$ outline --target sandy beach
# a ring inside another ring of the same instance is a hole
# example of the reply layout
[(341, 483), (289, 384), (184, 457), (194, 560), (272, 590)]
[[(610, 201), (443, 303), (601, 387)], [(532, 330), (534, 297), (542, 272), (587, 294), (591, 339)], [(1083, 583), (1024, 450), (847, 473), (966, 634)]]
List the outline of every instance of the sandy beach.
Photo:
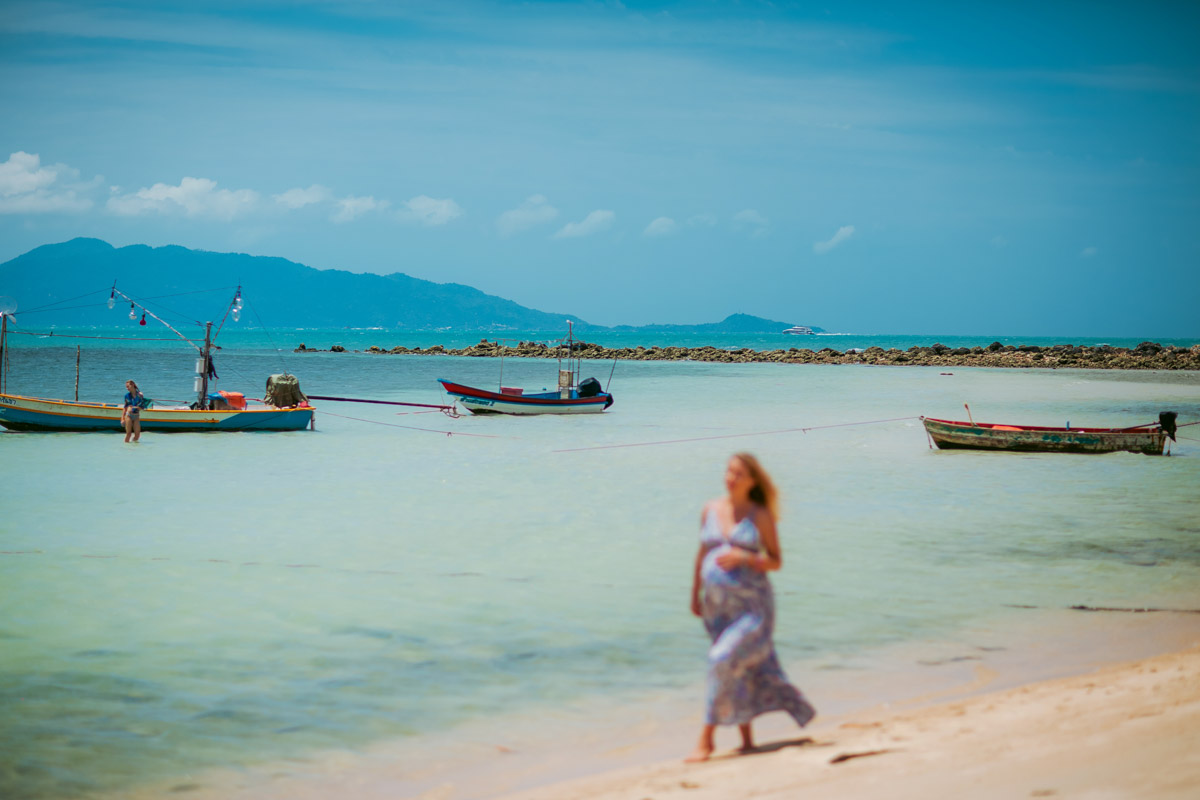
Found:
[(759, 798), (1015, 798), (1019, 797), (1194, 798), (1200, 790), (1200, 645), (1183, 651), (1116, 665), (1081, 675), (1030, 684), (961, 701), (938, 704), (912, 711), (874, 711), (816, 725), (810, 734), (771, 742), (749, 756), (721, 750), (709, 763), (693, 765), (672, 761), (507, 795), (506, 800), (624, 800)]
[[(1193, 798), (1200, 784), (1200, 612), (1156, 614), (1063, 614), (1029, 640), (972, 657), (962, 645), (929, 654), (929, 665), (900, 671), (877, 664), (860, 673), (796, 676), (827, 713), (801, 731), (783, 714), (766, 715), (754, 722), (758, 749), (749, 755), (735, 752), (736, 732), (721, 728), (714, 757), (701, 765), (682, 762), (698, 730), (694, 698), (605, 711), (602, 700), (588, 708), (467, 726), (410, 742), (278, 762), (254, 769), (199, 772), (120, 793), (124, 800), (160, 800), (183, 795), (196, 800), (314, 800), (335, 796), (355, 800), (721, 800), (732, 798), (1006, 798)], [(865, 706), (864, 697), (890, 698)]]

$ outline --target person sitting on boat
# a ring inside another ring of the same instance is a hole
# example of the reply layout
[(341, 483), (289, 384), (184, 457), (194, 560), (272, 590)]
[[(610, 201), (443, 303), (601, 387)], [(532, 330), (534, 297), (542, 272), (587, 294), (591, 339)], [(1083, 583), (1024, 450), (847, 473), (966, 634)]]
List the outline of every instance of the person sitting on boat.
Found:
[(131, 441), (136, 442), (140, 439), (141, 428), (140, 421), (140, 414), (144, 401), (144, 397), (134, 380), (128, 380), (126, 384), (127, 392), (125, 396), (122, 417), (122, 424), (126, 433), (125, 442)]

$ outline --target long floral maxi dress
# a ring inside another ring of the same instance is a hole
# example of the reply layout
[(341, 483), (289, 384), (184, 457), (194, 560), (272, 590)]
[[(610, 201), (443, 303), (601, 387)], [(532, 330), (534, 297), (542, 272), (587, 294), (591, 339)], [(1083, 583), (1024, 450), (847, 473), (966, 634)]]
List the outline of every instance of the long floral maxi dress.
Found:
[(706, 513), (701, 532), (701, 542), (707, 549), (701, 565), (701, 602), (704, 624), (713, 642), (708, 655), (707, 705), (705, 723), (712, 725), (748, 724), (756, 715), (778, 710), (786, 711), (803, 727), (815, 716), (815, 711), (798, 689), (789, 683), (780, 665), (773, 645), (774, 601), (771, 585), (765, 574), (744, 565), (728, 572), (716, 564), (717, 557), (734, 546), (756, 553), (761, 550), (760, 533), (749, 516), (736, 524), (726, 540), (714, 515)]

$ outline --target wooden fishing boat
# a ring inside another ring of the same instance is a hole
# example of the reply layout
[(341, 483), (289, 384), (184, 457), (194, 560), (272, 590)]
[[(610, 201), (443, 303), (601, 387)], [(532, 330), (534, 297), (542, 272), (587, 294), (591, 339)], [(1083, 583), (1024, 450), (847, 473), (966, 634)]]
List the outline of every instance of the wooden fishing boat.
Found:
[[(141, 429), (147, 432), (258, 431), (288, 431), (303, 430), (313, 421), (312, 407), (279, 409), (265, 406), (242, 409), (193, 409), (189, 407), (151, 407), (140, 411)], [(124, 432), (122, 421), (123, 408), (119, 405), (34, 398), (0, 393), (0, 426), (17, 431), (93, 431)]]
[(1092, 428), (1023, 426), (945, 420), (921, 417), (928, 436), (939, 449), (963, 449), (1034, 452), (1102, 453), (1123, 451), (1162, 456), (1168, 436), (1174, 440), (1175, 412), (1162, 412), (1159, 423), (1123, 428)]
[[(601, 413), (615, 402), (612, 394), (602, 390), (596, 378), (580, 379), (581, 359), (575, 357), (576, 347), (573, 339), (572, 324), (568, 321), (568, 335), (558, 342), (558, 390), (527, 393), (522, 389), (500, 386), (494, 391), (468, 386), (444, 379), (437, 379), (446, 392), (455, 398), (455, 405), (460, 405), (474, 414), (508, 414), (517, 415)], [(501, 356), (501, 383), (503, 383), (503, 354)]]
[[(251, 407), (241, 393), (210, 391), (217, 375), (212, 362), (213, 341), (212, 322), (206, 323), (203, 344), (192, 341), (136, 301), (116, 289), (114, 284), (107, 305), (112, 309), (118, 296), (130, 303), (130, 318), (135, 320), (137, 310), (141, 309), (143, 325), (147, 315), (157, 320), (198, 351), (194, 388), (198, 397), (194, 403), (168, 405), (149, 403), (139, 411), (141, 430), (151, 432), (264, 431), (297, 431), (313, 425), (314, 413), (295, 378), (286, 374), (269, 376), (266, 389), (267, 402), (257, 401)], [(4, 354), (7, 343), (9, 319), (15, 309), (15, 302), (0, 303), (0, 426), (15, 431), (76, 431), (123, 432), (123, 406), (97, 402), (79, 402), (77, 377), (75, 401), (24, 396), (8, 393)], [(241, 291), (240, 286), (225, 313), (237, 321), (242, 306)]]

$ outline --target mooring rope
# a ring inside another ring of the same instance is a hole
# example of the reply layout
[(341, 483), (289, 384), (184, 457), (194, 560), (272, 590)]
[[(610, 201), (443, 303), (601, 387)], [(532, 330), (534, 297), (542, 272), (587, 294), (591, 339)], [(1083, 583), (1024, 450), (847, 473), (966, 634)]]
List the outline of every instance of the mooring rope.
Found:
[(906, 417), (805, 427), (699, 437), (655, 441), (593, 446), (587, 447), (563, 449), (551, 451), (557, 453), (562, 453), (635, 447), (640, 447), (748, 437), (798, 432), (805, 433), (810, 431), (855, 426), (867, 425), (920, 419), (919, 415)]
[(454, 407), (445, 405), (379, 400), (326, 396), (308, 395), (310, 399), (317, 400), (371, 404), (379, 404), (404, 406), (425, 408), (443, 411), (450, 411)]
[(337, 414), (323, 409), (319, 409), (321, 414), (360, 422), (404, 429), (445, 434), (448, 437), (453, 435), (481, 438), (512, 438), (497, 435), (465, 432), (457, 432), (403, 425)]

